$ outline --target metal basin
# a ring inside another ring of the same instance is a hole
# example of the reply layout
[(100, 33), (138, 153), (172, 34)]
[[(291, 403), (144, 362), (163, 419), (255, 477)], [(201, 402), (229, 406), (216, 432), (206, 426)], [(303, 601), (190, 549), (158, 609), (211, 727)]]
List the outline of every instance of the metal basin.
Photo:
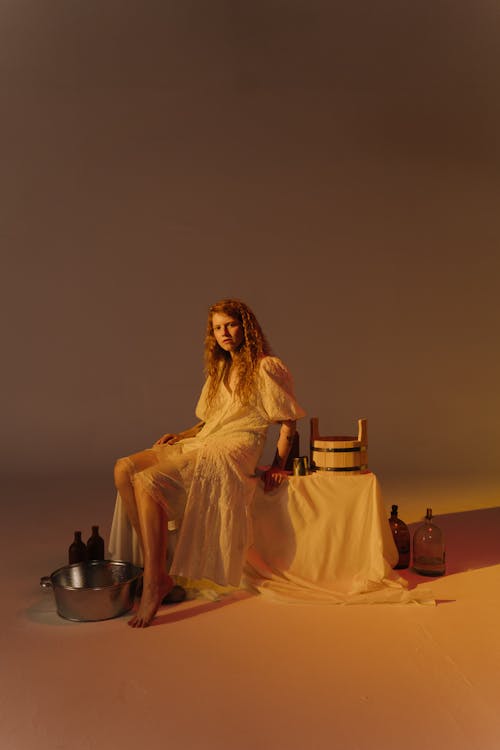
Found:
[(121, 561), (97, 560), (65, 566), (42, 578), (40, 582), (43, 588), (53, 588), (58, 614), (63, 618), (75, 621), (98, 621), (117, 617), (129, 611), (132, 607), (138, 583), (142, 575), (142, 569), (128, 562)]

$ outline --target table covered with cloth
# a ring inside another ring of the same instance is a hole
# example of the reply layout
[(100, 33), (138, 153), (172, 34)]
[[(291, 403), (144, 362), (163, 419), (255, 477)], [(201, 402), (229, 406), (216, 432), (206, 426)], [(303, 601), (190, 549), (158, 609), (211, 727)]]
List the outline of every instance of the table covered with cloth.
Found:
[[(406, 581), (393, 569), (398, 557), (376, 475), (370, 472), (356, 475), (344, 473), (317, 472), (306, 476), (289, 476), (280, 487), (265, 494), (262, 483), (258, 483), (251, 509), (251, 541), (241, 583), (243, 587), (272, 600), (288, 603), (314, 602), (340, 604), (385, 603), (408, 603), (435, 604), (432, 594), (426, 587), (408, 590)], [(110, 541), (110, 554), (113, 559), (126, 559), (140, 565), (142, 561), (136, 537), (129, 523), (118, 495)]]
[(244, 585), (276, 600), (294, 602), (314, 601), (344, 604), (367, 603), (434, 603), (431, 591), (419, 588), (409, 591), (405, 580), (393, 569), (398, 557), (376, 475), (370, 472), (356, 475), (346, 473), (318, 472), (309, 475), (289, 477), (278, 489), (265, 494), (261, 486), (257, 489), (252, 506), (253, 541), (247, 556)]

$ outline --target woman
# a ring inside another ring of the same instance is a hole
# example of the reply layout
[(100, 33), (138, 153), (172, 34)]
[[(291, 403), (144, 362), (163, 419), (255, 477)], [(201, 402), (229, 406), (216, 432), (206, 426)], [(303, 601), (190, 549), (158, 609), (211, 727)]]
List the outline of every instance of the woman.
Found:
[(222, 585), (239, 585), (248, 545), (249, 508), (257, 481), (255, 470), (263, 449), (268, 426), (276, 421), (281, 424), (274, 464), (264, 473), (264, 489), (268, 491), (282, 482), (286, 462), (296, 428), (296, 420), (305, 414), (294, 398), (292, 381), (289, 372), (279, 359), (270, 355), (270, 348), (254, 313), (240, 300), (226, 299), (210, 307), (205, 342), (205, 366), (207, 378), (196, 409), (198, 424), (179, 434), (164, 434), (152, 448), (118, 460), (115, 469), (115, 482), (130, 521), (138, 536), (144, 559), (143, 591), (138, 611), (129, 623), (133, 627), (144, 627), (150, 624), (162, 600), (173, 587), (173, 580), (166, 572), (167, 520), (183, 520), (170, 573), (193, 578), (208, 578)]

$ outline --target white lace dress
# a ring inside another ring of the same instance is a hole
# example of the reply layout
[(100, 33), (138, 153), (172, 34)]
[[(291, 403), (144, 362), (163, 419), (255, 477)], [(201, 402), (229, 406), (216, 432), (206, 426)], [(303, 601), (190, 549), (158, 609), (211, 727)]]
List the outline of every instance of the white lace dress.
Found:
[[(250, 506), (258, 480), (255, 471), (263, 449), (268, 428), (272, 423), (301, 418), (306, 414), (295, 400), (292, 378), (287, 368), (278, 358), (269, 356), (260, 361), (254, 392), (249, 402), (244, 404), (222, 383), (209, 409), (206, 403), (209, 382), (205, 383), (195, 413), (205, 424), (196, 437), (184, 439), (173, 445), (157, 446), (159, 463), (137, 474), (136, 478), (165, 509), (169, 519), (182, 520), (175, 552), (170, 570), (172, 574), (195, 579), (207, 578), (221, 585), (239, 585), (250, 539)], [(118, 546), (120, 520), (116, 511), (110, 539), (110, 548)]]

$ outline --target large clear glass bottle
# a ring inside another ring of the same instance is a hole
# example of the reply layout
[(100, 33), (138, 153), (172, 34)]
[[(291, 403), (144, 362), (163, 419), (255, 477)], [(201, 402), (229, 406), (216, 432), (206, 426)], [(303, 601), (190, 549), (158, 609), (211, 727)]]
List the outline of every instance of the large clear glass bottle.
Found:
[(68, 558), (69, 564), (84, 562), (87, 560), (87, 549), (85, 544), (82, 540), (81, 536), (82, 532), (80, 531), (74, 531), (74, 539), (69, 547), (68, 554)]
[(398, 505), (392, 505), (391, 517), (389, 519), (389, 523), (398, 552), (399, 556), (398, 563), (393, 567), (396, 569), (408, 568), (410, 563), (410, 554), (411, 542), (409, 530), (407, 526), (398, 516)]
[(87, 560), (104, 560), (104, 542), (103, 538), (99, 534), (99, 526), (95, 525), (92, 528), (92, 533), (91, 537), (87, 540)]
[(443, 534), (441, 530), (432, 520), (432, 509), (427, 507), (427, 513), (423, 524), (415, 530), (413, 538), (413, 567), (416, 572), (422, 575), (429, 576), (439, 576), (445, 574), (445, 547)]

